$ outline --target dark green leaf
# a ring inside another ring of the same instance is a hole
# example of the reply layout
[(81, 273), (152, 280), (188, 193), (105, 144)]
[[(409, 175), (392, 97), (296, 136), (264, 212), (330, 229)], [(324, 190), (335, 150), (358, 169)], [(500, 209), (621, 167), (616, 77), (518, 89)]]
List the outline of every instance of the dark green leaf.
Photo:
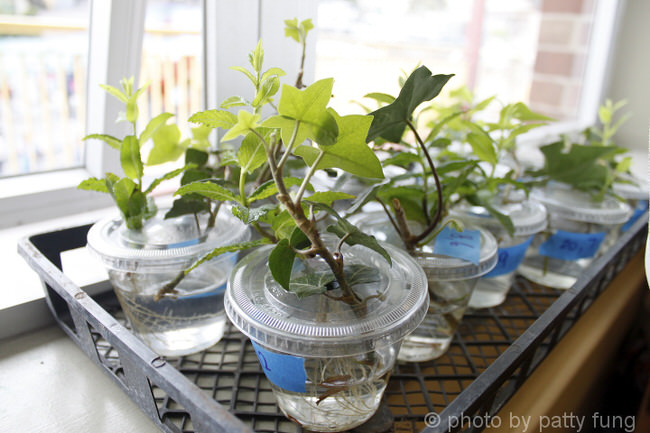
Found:
[(410, 120), (415, 109), (423, 102), (431, 100), (438, 95), (443, 87), (453, 75), (433, 75), (425, 66), (421, 66), (412, 73), (404, 84), (399, 95), (394, 102), (371, 113), (374, 118), (367, 137), (367, 141), (371, 141), (378, 137), (380, 137), (392, 142), (400, 142), (407, 124)]
[(296, 254), (289, 244), (289, 239), (281, 239), (272, 250), (269, 256), (268, 263), (269, 269), (276, 282), (282, 286), (285, 290), (290, 291), (290, 282), (294, 259)]
[(185, 164), (193, 164), (197, 167), (202, 167), (208, 162), (209, 156), (208, 152), (192, 148), (187, 148), (185, 154)]
[(180, 187), (175, 193), (175, 195), (198, 194), (211, 200), (224, 201), (239, 201), (237, 197), (229, 190), (215, 183), (207, 181), (198, 181)]
[(164, 218), (167, 219), (189, 214), (194, 214), (202, 212), (208, 212), (210, 209), (210, 205), (207, 201), (189, 199), (189, 198), (185, 196), (175, 200), (174, 201), (169, 211), (165, 214)]
[(323, 203), (331, 207), (332, 202), (337, 200), (354, 199), (355, 197), (349, 194), (341, 192), (333, 191), (317, 191), (305, 199), (314, 202)]

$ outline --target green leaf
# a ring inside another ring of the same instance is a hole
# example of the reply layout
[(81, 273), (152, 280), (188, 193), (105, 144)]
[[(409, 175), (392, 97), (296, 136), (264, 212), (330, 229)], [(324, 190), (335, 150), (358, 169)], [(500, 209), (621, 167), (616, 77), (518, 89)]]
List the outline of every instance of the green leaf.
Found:
[(364, 284), (377, 284), (380, 280), (379, 274), (375, 268), (368, 266), (357, 264), (353, 264), (351, 265), (345, 266), (344, 271), (347, 280), (350, 286), (353, 287)]
[(314, 193), (308, 197), (305, 198), (311, 202), (322, 203), (331, 206), (333, 201), (339, 200), (350, 199), (354, 199), (354, 196), (346, 193), (333, 191), (320, 191)]
[[(277, 194), (278, 190), (274, 180), (269, 180), (261, 185), (248, 197), (248, 201), (252, 202), (270, 197)], [(303, 179), (295, 177), (287, 177), (283, 178), (285, 186), (289, 188), (293, 186), (299, 186), (303, 183)], [(314, 191), (310, 184), (307, 189), (310, 191)]]
[(97, 139), (103, 141), (111, 147), (117, 150), (121, 150), (122, 141), (112, 136), (104, 134), (89, 134), (82, 139), (84, 140), (93, 139)]
[(523, 102), (518, 102), (513, 105), (512, 118), (519, 120), (523, 122), (536, 121), (552, 121), (553, 118), (531, 111)]
[(245, 110), (240, 110), (237, 115), (237, 123), (223, 136), (222, 140), (227, 141), (231, 140), (241, 135), (246, 135), (251, 131), (256, 129), (259, 125), (260, 115), (256, 114), (252, 114)]
[(223, 201), (239, 201), (233, 193), (227, 189), (215, 183), (208, 181), (198, 181), (180, 187), (175, 193), (175, 195), (197, 194), (212, 200)]
[(124, 138), (120, 151), (120, 158), (121, 166), (126, 176), (132, 179), (140, 179), (143, 174), (143, 165), (141, 159), (139, 142), (136, 136), (130, 135)]
[(159, 128), (165, 124), (168, 119), (174, 116), (173, 114), (169, 113), (161, 113), (149, 121), (143, 132), (141, 134), (139, 140), (141, 146), (148, 141)]
[(320, 169), (333, 168), (340, 168), (351, 174), (363, 177), (379, 179), (384, 177), (380, 161), (365, 141), (365, 136), (373, 120), (369, 115), (351, 115), (340, 117), (332, 111), (334, 117), (338, 125), (339, 132), (337, 142), (330, 146), (319, 146), (320, 151), (312, 146), (299, 146), (293, 153), (303, 158), (311, 167), (315, 162), (321, 151), (326, 153), (316, 167)]
[(280, 82), (278, 77), (272, 75), (272, 77), (262, 82), (258, 91), (256, 94), (254, 100), (250, 103), (254, 107), (258, 107), (263, 105), (271, 99), (278, 91), (280, 87)]
[(312, 203), (305, 199), (304, 202), (313, 205), (315, 209), (324, 211), (333, 216), (336, 220), (336, 224), (330, 225), (327, 229), (328, 232), (336, 234), (341, 239), (345, 238), (345, 243), (352, 246), (355, 245), (362, 245), (380, 254), (386, 259), (388, 263), (392, 265), (392, 261), (389, 255), (383, 247), (381, 247), (375, 238), (364, 233), (355, 226), (343, 218), (332, 208), (322, 203)]
[(184, 271), (186, 275), (191, 271), (203, 263), (212, 259), (222, 254), (236, 252), (258, 247), (264, 245), (271, 243), (267, 238), (262, 238), (260, 239), (251, 241), (247, 241), (216, 248), (215, 249), (198, 260), (189, 268)]
[(173, 200), (172, 207), (167, 212), (164, 217), (165, 219), (178, 217), (183, 215), (200, 213), (201, 212), (208, 212), (210, 209), (210, 205), (208, 202), (201, 200), (193, 200), (186, 196)]
[(277, 209), (277, 205), (271, 204), (266, 204), (256, 208), (250, 208), (235, 204), (232, 208), (232, 214), (239, 219), (245, 224), (249, 225), (258, 221), (265, 216), (270, 212)]
[(213, 128), (220, 128), (226, 130), (231, 128), (238, 122), (237, 116), (225, 110), (215, 110), (217, 109), (194, 113), (189, 119), (190, 122), (197, 123)]
[(271, 252), (268, 259), (268, 266), (271, 273), (276, 282), (282, 286), (285, 290), (290, 291), (290, 282), (294, 259), (296, 254), (289, 244), (289, 239), (281, 239), (276, 245)]
[(389, 141), (399, 143), (415, 109), (423, 102), (431, 100), (439, 94), (443, 87), (453, 75), (433, 75), (425, 66), (421, 66), (410, 75), (404, 84), (399, 95), (394, 102), (371, 113), (374, 117), (366, 140), (371, 141), (379, 137), (383, 138)]
[(113, 86), (104, 84), (100, 84), (100, 87), (106, 91), (108, 93), (115, 97), (120, 101), (126, 104), (127, 103), (129, 98), (121, 91)]
[(110, 193), (106, 183), (105, 179), (98, 179), (94, 177), (90, 178), (82, 181), (77, 187), (77, 189), (84, 190), (100, 192), (105, 193)]
[[(294, 146), (301, 144), (308, 138), (314, 135), (309, 123), (299, 122), (294, 119), (287, 117), (276, 115), (268, 118), (262, 122), (262, 127), (280, 129), (281, 138), (285, 146)], [(294, 131), (297, 125), (299, 127), (292, 144), (291, 138), (294, 137)]]
[(128, 215), (129, 211), (129, 201), (131, 196), (136, 189), (136, 185), (131, 179), (127, 178), (123, 178), (114, 183), (113, 183), (109, 189), (110, 190), (117, 205), (124, 216)]
[(295, 227), (291, 234), (289, 238), (290, 245), (295, 249), (300, 250), (304, 249), (310, 246), (311, 242), (301, 229), (299, 227)]
[(187, 148), (185, 154), (185, 165), (192, 164), (196, 167), (203, 167), (208, 161), (209, 157), (209, 153), (205, 151), (191, 148)]
[(323, 293), (327, 290), (327, 286), (336, 280), (332, 272), (328, 270), (322, 271), (311, 271), (290, 280), (288, 291), (293, 293), (300, 298)]
[(158, 185), (164, 181), (169, 180), (179, 175), (189, 169), (194, 167), (193, 165), (189, 165), (171, 171), (158, 178), (154, 179), (144, 193), (147, 194), (153, 191)]
[(285, 76), (286, 74), (283, 70), (277, 67), (272, 67), (262, 74), (262, 75), (259, 81), (264, 82), (273, 76), (280, 77)]
[(136, 100), (138, 96), (134, 95), (129, 98), (129, 99), (126, 105), (126, 120), (134, 124), (135, 124), (138, 118), (139, 114), (138, 106)]
[(331, 97), (333, 84), (333, 78), (327, 78), (315, 82), (303, 90), (284, 84), (278, 107), (278, 113), (283, 116), (297, 120), (310, 123), (319, 124), (323, 119), (323, 114)]
[(392, 165), (404, 168), (409, 168), (410, 165), (419, 163), (421, 160), (419, 156), (413, 153), (407, 151), (403, 151), (381, 161), (384, 167)]
[(233, 96), (226, 98), (220, 105), (221, 108), (226, 109), (239, 106), (245, 106), (250, 105), (248, 101), (242, 97), (238, 96)]
[(247, 173), (251, 173), (265, 163), (267, 158), (264, 144), (260, 138), (255, 134), (249, 133), (243, 140), (237, 153), (237, 159), (242, 170)]
[(364, 98), (370, 98), (382, 103), (390, 104), (394, 102), (396, 98), (394, 96), (384, 93), (375, 92), (364, 95)]
[(147, 158), (147, 165), (151, 166), (176, 161), (182, 156), (185, 151), (186, 147), (182, 145), (180, 141), (181, 135), (180, 131), (177, 125), (173, 124), (168, 125), (163, 125), (156, 129), (152, 136), (153, 146)]
[(284, 239), (290, 238), (293, 232), (296, 227), (296, 223), (289, 213), (285, 210), (274, 216), (270, 218), (267, 218), (277, 238)]
[(497, 165), (498, 159), (497, 154), (492, 140), (487, 133), (482, 132), (480, 133), (472, 132), (467, 135), (466, 139), (471, 146), (474, 154), (481, 160), (489, 163), (493, 165)]
[(245, 68), (240, 66), (230, 66), (230, 69), (240, 72), (247, 76), (254, 86), (257, 85), (257, 80), (255, 76), (249, 71)]
[(255, 49), (249, 54), (249, 61), (254, 71), (260, 72), (263, 64), (264, 52), (262, 48), (262, 42), (260, 39), (257, 44)]

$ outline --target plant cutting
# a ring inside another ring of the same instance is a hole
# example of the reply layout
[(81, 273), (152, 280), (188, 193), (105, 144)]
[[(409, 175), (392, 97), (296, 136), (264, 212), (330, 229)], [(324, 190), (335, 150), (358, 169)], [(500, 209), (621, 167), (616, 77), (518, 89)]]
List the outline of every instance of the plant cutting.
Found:
[[(178, 191), (179, 195), (196, 194), (231, 202), (233, 214), (257, 231), (257, 247), (236, 265), (228, 282), (225, 302), (227, 314), (235, 326), (249, 337), (282, 411), (291, 419), (307, 429), (321, 431), (343, 431), (362, 424), (377, 410), (403, 338), (421, 322), (427, 307), (426, 281), (423, 272), (409, 255), (389, 245), (382, 245), (358, 229), (334, 210), (331, 204), (340, 199), (350, 199), (350, 195), (334, 191), (315, 191), (309, 182), (317, 171), (334, 168), (365, 177), (379, 179), (383, 177), (381, 163), (364, 141), (373, 118), (362, 115), (340, 115), (327, 106), (332, 94), (333, 78), (319, 80), (300, 89), (303, 78), (298, 78), (296, 86), (279, 85), (279, 77), (285, 74), (276, 67), (263, 71), (263, 50), (260, 42), (248, 57), (252, 70), (236, 67), (252, 81), (256, 94), (252, 102), (239, 97), (226, 98), (221, 108), (195, 113), (190, 120), (203, 125), (224, 130), (223, 141), (242, 139), (235, 161), (240, 168), (238, 188), (234, 190), (212, 182), (200, 181), (186, 185)], [(286, 33), (304, 46), (311, 21), (286, 20)], [(306, 166), (303, 177), (287, 174), (289, 161), (298, 156)], [(275, 113), (263, 118), (264, 106), (275, 108)], [(259, 184), (260, 173), (268, 173), (271, 179)], [(225, 249), (217, 249), (205, 258), (220, 254)], [(236, 115), (225, 109), (239, 106)], [(231, 245), (233, 249), (251, 247), (247, 245)]]
[[(390, 156), (383, 160), (384, 167), (396, 165), (405, 169), (403, 174), (394, 177), (372, 189), (358, 201), (351, 211), (356, 211), (372, 200), (378, 202), (383, 212), (363, 212), (355, 216), (354, 222), (376, 236), (392, 241), (403, 248), (418, 261), (427, 274), (430, 306), (423, 324), (406, 338), (398, 358), (407, 361), (426, 361), (442, 356), (448, 349), (456, 328), (464, 313), (472, 290), (478, 278), (493, 268), (497, 260), (495, 240), (488, 231), (479, 227), (467, 226), (461, 220), (450, 215), (449, 211), (456, 202), (464, 199), (483, 204), (479, 186), (471, 176), (480, 169), (478, 159), (458, 159), (436, 166), (431, 155), (436, 146), (446, 147), (450, 140), (438, 140), (438, 134), (445, 124), (462, 113), (452, 113), (431, 127), (425, 137), (417, 126), (422, 112), (417, 110), (421, 104), (436, 97), (452, 75), (434, 75), (424, 66), (420, 66), (405, 80), (397, 98), (379, 92), (368, 95), (386, 105), (371, 113), (373, 120), (367, 138), (375, 147), (388, 152)], [(508, 220), (488, 204), (490, 210), (504, 220)]]
[[(528, 198), (530, 184), (520, 179), (522, 169), (517, 157), (517, 137), (533, 129), (544, 125), (551, 119), (538, 113), (532, 112), (522, 101), (505, 105), (500, 109), (497, 122), (477, 122), (467, 115), (460, 122), (465, 125), (468, 132), (465, 137), (472, 150), (472, 157), (480, 161), (481, 170), (472, 180), (483, 188), (476, 192), (481, 195), (482, 204), (475, 200), (466, 200), (455, 205), (451, 212), (459, 218), (488, 229), (496, 239), (499, 247), (498, 252), (499, 259), (495, 268), (479, 279), (469, 301), (469, 306), (473, 308), (493, 307), (504, 302), (514, 279), (515, 274), (535, 234), (545, 229), (547, 224), (547, 216), (545, 206)], [(483, 110), (494, 99), (490, 98), (478, 104)], [(458, 159), (462, 156), (447, 152), (453, 158)]]
[[(178, 125), (166, 123), (173, 116), (169, 113), (162, 113), (150, 120), (142, 131), (137, 132), (138, 108), (137, 100), (145, 88), (133, 90), (133, 78), (122, 80), (120, 89), (105, 84), (104, 89), (125, 104), (126, 109), (119, 119), (130, 123), (133, 132), (121, 139), (105, 134), (91, 134), (85, 139), (99, 139), (119, 151), (124, 178), (108, 172), (103, 179), (91, 178), (80, 183), (79, 188), (111, 194), (121, 216), (108, 218), (94, 224), (88, 234), (88, 248), (102, 260), (129, 324), (135, 334), (157, 353), (167, 356), (177, 356), (199, 351), (214, 344), (222, 337), (226, 320), (222, 302), (227, 279), (236, 259), (235, 255), (225, 255), (202, 265), (186, 278), (180, 278), (191, 265), (218, 245), (244, 241), (249, 237), (247, 227), (226, 212), (219, 212), (219, 204), (206, 202), (200, 198), (176, 202), (170, 210), (158, 209), (152, 196), (154, 189), (162, 182), (183, 174), (184, 182), (207, 169), (206, 136), (204, 128), (195, 128), (193, 138), (182, 140)], [(176, 160), (186, 152), (186, 166), (174, 170), (155, 179), (145, 186), (144, 167)], [(152, 146), (145, 159), (143, 149), (151, 140)]]
[(614, 195), (613, 184), (623, 173), (628, 173), (631, 161), (629, 157), (620, 159), (627, 150), (614, 144), (611, 138), (621, 123), (612, 124), (614, 105), (608, 103), (600, 109), (600, 116), (604, 123), (603, 129), (589, 128), (584, 132), (584, 137), (597, 137), (595, 141), (573, 142), (568, 136), (540, 148), (544, 156), (544, 165), (541, 169), (529, 172), (541, 185), (532, 191), (531, 196), (545, 205), (550, 215), (548, 230), (537, 235), (533, 241), (532, 246), (518, 271), (531, 281), (560, 289), (571, 287), (595, 257), (615, 241), (618, 227), (628, 219), (631, 213), (629, 205)]

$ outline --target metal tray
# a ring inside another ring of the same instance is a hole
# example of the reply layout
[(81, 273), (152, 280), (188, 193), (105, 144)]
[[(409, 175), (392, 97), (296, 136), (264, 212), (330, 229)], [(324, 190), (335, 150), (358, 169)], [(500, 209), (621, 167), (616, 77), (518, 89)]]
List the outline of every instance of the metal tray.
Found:
[[(223, 339), (211, 348), (194, 355), (166, 359), (157, 355), (130, 332), (108, 281), (79, 288), (61, 271), (61, 252), (85, 246), (89, 225), (31, 236), (19, 241), (18, 250), (42, 279), (48, 305), (62, 328), (90, 358), (115, 381), (164, 432), (302, 432), (301, 427), (285, 418), (278, 409), (269, 384), (259, 366), (256, 356), (248, 339), (232, 327), (228, 328)], [(379, 411), (368, 423), (354, 430), (358, 432), (450, 432), (470, 430), (447, 423), (464, 415), (495, 414), (515, 392), (561, 338), (632, 257), (646, 244), (648, 212), (623, 234), (606, 254), (598, 258), (570, 290), (560, 291), (540, 286), (518, 277), (505, 303), (498, 307), (467, 312), (447, 354), (434, 361), (422, 363), (404, 363), (396, 365)]]

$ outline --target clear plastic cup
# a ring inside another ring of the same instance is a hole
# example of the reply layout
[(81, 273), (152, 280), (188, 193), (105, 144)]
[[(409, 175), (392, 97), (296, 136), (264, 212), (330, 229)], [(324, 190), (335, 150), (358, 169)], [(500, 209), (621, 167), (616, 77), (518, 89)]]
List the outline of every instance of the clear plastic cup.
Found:
[(470, 299), (469, 308), (485, 308), (497, 306), (504, 302), (513, 283), (515, 274), (535, 234), (547, 228), (547, 214), (546, 209), (541, 203), (523, 198), (519, 201), (506, 203), (496, 203), (492, 206), (501, 213), (510, 217), (514, 227), (514, 232), (512, 237), (497, 219), (491, 216), (485, 207), (473, 206), (461, 206), (451, 211), (454, 215), (472, 224), (484, 227), (491, 232), (498, 242), (498, 262), (494, 269), (479, 279)]
[[(320, 431), (343, 431), (362, 424), (374, 414), (379, 405), (403, 338), (419, 325), (427, 310), (428, 302), (425, 273), (408, 254), (390, 245), (384, 245), (392, 259), (392, 268), (382, 256), (362, 246), (350, 247), (344, 244), (342, 251), (346, 268), (358, 276), (350, 279), (356, 294), (364, 301), (360, 304), (351, 305), (337, 298), (342, 294), (335, 285), (322, 293), (301, 298), (279, 286), (271, 276), (266, 263), (273, 246), (260, 247), (243, 258), (236, 266), (228, 282), (225, 304), (228, 317), (237, 328), (251, 339), (261, 365), (271, 385), (280, 408), (287, 417), (299, 423), (306, 429)], [(320, 258), (294, 262), (292, 280), (311, 285), (324, 281), (319, 276), (332, 274)], [(327, 242), (335, 246), (338, 240), (327, 236)]]
[(650, 187), (648, 179), (642, 179), (632, 175), (633, 176), (625, 176), (623, 179), (627, 182), (623, 183), (618, 182), (613, 185), (614, 193), (625, 199), (633, 210), (633, 212), (629, 219), (621, 226), (621, 232), (627, 231), (648, 209), (650, 194)]
[[(480, 242), (479, 258), (476, 263), (464, 259), (433, 253), (435, 240), (412, 255), (423, 269), (427, 277), (430, 302), (427, 314), (421, 325), (405, 339), (398, 356), (398, 361), (413, 362), (427, 361), (440, 357), (448, 350), (455, 332), (467, 309), (470, 297), (480, 277), (490, 271), (497, 264), (497, 242), (488, 230), (477, 226), (468, 225), (465, 230), (477, 232)], [(374, 236), (378, 239), (398, 245), (403, 249), (403, 243), (383, 211), (371, 211), (355, 215), (350, 221), (365, 232)], [(417, 224), (412, 224), (412, 229), (416, 229)]]
[[(146, 221), (143, 230), (128, 230), (119, 218), (110, 218), (99, 221), (91, 227), (87, 239), (89, 250), (99, 257), (107, 269), (109, 278), (133, 333), (159, 354), (166, 356), (179, 356), (199, 351), (213, 345), (223, 337), (226, 320), (223, 303), (227, 279), (236, 261), (237, 255), (233, 253), (223, 254), (199, 266), (182, 279), (173, 290), (167, 291), (163, 288), (173, 281), (196, 261), (214, 248), (248, 240), (251, 234), (246, 226), (224, 209), (219, 214), (214, 227), (206, 231), (199, 231), (194, 216), (190, 215), (169, 219), (163, 219), (164, 211), (159, 211), (158, 215)], [(201, 218), (201, 227), (206, 227), (206, 218)]]
[(518, 272), (529, 280), (542, 285), (559, 289), (569, 289), (578, 278), (597, 256), (607, 249), (616, 239), (619, 227), (631, 216), (631, 210), (628, 204), (612, 197), (606, 197), (602, 202), (597, 202), (587, 193), (573, 189), (568, 185), (559, 183), (549, 183), (543, 188), (536, 189), (531, 192), (531, 198), (539, 201), (545, 205), (549, 214), (549, 222), (548, 229), (535, 235), (527, 254), (519, 267)]

